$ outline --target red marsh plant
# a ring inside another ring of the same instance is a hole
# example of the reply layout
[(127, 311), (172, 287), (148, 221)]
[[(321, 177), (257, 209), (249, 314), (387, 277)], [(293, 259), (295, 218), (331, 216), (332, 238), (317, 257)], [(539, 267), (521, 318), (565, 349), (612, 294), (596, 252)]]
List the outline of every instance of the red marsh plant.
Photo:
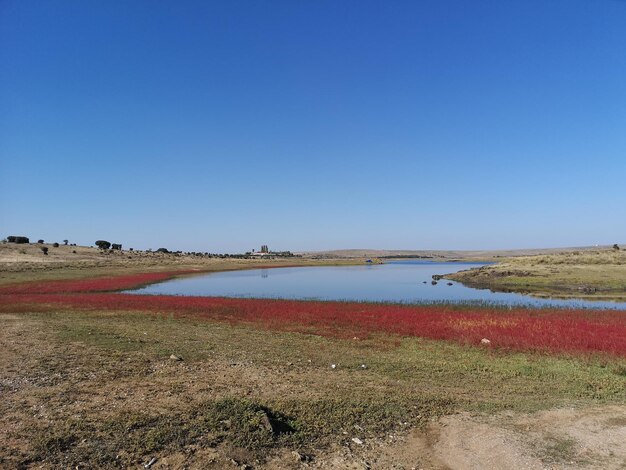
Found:
[(195, 273), (198, 271), (174, 271), (170, 272), (164, 272), (146, 273), (89, 279), (71, 280), (37, 281), (26, 282), (4, 286), (0, 287), (0, 295), (15, 294), (32, 294), (67, 293), (109, 292), (132, 289), (153, 283), (167, 280), (179, 275)]
[(252, 324), (271, 329), (309, 333), (342, 338), (363, 338), (374, 333), (387, 333), (404, 336), (412, 336), (478, 345), (484, 337), (491, 341), (489, 347), (525, 351), (583, 353), (602, 353), (626, 357), (626, 316), (624, 312), (602, 310), (542, 309), (525, 308), (501, 309), (490, 307), (443, 305), (410, 305), (345, 302), (223, 298), (217, 297), (190, 297), (113, 293), (109, 291), (129, 289), (190, 272), (152, 273), (77, 281), (32, 282), (0, 288), (0, 311), (10, 312), (47, 311), (62, 308), (89, 310), (138, 311), (166, 314), (216, 321)]

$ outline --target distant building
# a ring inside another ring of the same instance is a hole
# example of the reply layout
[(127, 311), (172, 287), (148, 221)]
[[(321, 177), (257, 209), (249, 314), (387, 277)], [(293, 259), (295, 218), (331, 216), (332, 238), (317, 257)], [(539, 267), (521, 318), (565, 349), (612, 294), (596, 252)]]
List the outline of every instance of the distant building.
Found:
[(271, 255), (268, 245), (262, 245), (260, 249), (260, 251), (255, 251), (254, 248), (250, 254), (253, 256), (260, 257)]

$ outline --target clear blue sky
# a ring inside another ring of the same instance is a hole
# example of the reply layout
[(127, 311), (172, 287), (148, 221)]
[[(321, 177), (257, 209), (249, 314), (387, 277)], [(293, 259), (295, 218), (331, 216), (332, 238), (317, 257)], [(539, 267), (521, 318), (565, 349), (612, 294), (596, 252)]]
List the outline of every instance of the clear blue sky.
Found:
[(469, 249), (563, 246), (626, 242), (626, 2), (617, 0), (367, 1), (46, 1), (0, 0), (0, 236), (17, 235), (90, 244), (100, 237), (129, 247), (242, 252), (266, 244), (275, 249), (308, 250), (340, 248)]

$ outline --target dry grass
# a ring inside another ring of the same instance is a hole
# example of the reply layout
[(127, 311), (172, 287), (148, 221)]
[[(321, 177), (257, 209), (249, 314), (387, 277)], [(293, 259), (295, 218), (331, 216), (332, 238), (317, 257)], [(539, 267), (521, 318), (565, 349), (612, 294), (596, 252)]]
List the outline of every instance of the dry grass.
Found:
[(559, 254), (511, 258), (497, 264), (448, 275), (447, 278), (459, 281), (469, 286), (481, 288), (487, 288), (497, 291), (530, 293), (534, 295), (621, 300), (626, 300), (626, 250), (618, 250), (607, 249), (594, 251), (576, 251)]
[(96, 248), (62, 245), (56, 248), (50, 244), (42, 245), (50, 248), (47, 257), (41, 252), (39, 244), (29, 244), (19, 245), (12, 243), (0, 243), (0, 284), (36, 280), (77, 279), (158, 271), (189, 270), (193, 269), (206, 272), (258, 268), (269, 266), (296, 266), (358, 264), (362, 260), (320, 260), (305, 258), (247, 259), (224, 258), (212, 258), (189, 255), (166, 254), (153, 252), (121, 251), (102, 251)]

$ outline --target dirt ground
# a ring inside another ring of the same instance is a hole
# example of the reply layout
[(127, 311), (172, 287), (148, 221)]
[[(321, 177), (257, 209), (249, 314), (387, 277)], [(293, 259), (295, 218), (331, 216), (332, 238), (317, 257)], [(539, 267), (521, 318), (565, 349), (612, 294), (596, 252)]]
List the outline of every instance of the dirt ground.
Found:
[(608, 406), (579, 409), (567, 408), (553, 409), (530, 414), (508, 412), (489, 416), (464, 413), (444, 417), (430, 424), (424, 432), (414, 432), (382, 452), (383, 459), (378, 458), (375, 462), (383, 468), (414, 468), (415, 458), (423, 458), (419, 468), (488, 469), (509, 469), (513, 468), (540, 469), (574, 468), (615, 469), (626, 467), (626, 406)]
[[(407, 433), (391, 434), (386, 438), (352, 444), (324, 453), (305, 463), (298, 452), (285, 452), (259, 467), (268, 470), (289, 470), (306, 468), (347, 470), (390, 469), (400, 470), (419, 469), (445, 470), (449, 469), (470, 470), (490, 469), (495, 470), (523, 469), (540, 470), (575, 469), (579, 468), (603, 470), (626, 468), (626, 406), (608, 406), (582, 409), (554, 409), (530, 414), (509, 412), (491, 416), (462, 413), (441, 418), (429, 423), (425, 430), (413, 430)], [(231, 461), (219, 461), (219, 454), (214, 451), (200, 454), (188, 459), (179, 454), (165, 457), (151, 467), (156, 469), (187, 468), (203, 468), (208, 460), (234, 468), (239, 467)]]
[[(347, 447), (322, 458), (313, 464), (301, 465), (310, 468), (367, 469), (502, 469), (529, 469), (533, 470), (586, 468), (591, 469), (626, 469), (626, 406), (608, 406), (582, 409), (554, 409), (530, 414), (508, 412), (491, 416), (462, 413), (444, 417), (430, 423), (425, 430), (414, 430), (406, 434), (390, 435), (388, 439), (364, 444), (361, 448)], [(278, 462), (271, 463), (266, 467), (272, 469), (294, 468)]]

